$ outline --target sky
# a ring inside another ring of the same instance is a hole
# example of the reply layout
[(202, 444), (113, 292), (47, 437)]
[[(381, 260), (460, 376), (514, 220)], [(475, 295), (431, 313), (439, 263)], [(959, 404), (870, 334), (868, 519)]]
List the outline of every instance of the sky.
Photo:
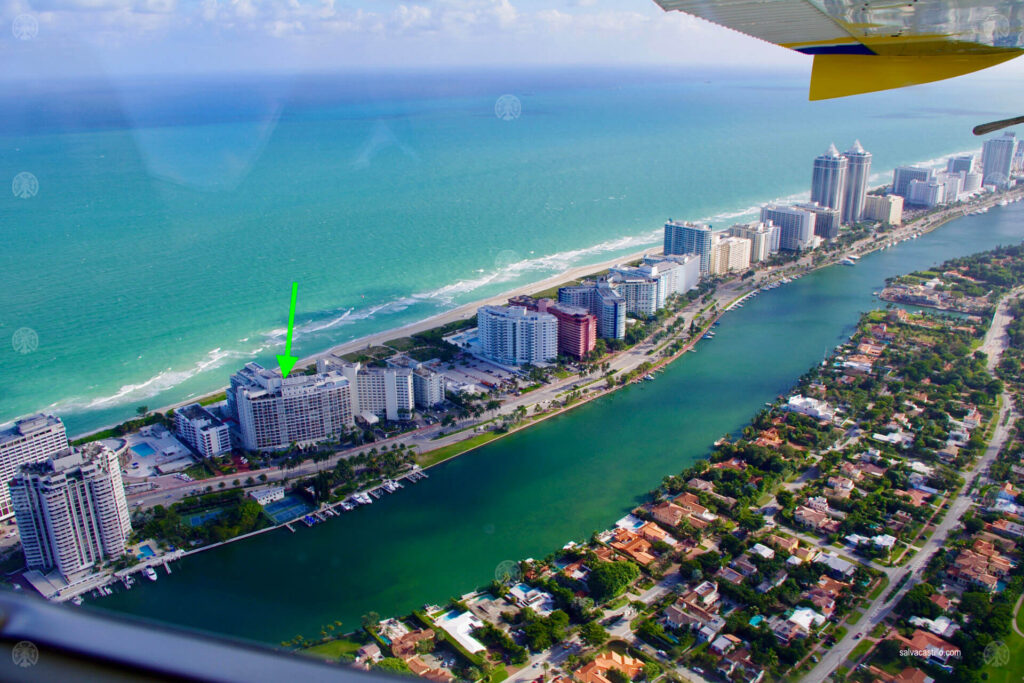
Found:
[[(97, 72), (106, 75), (171, 73), (328, 71), (370, 67), (400, 68), (404, 67), (617, 64), (753, 64), (788, 69), (809, 69), (809, 58), (677, 12), (666, 13), (648, 0), (0, 0), (0, 57), (6, 77), (48, 75), (77, 77)], [(12, 31), (16, 18), (29, 16), (39, 28), (32, 40), (16, 40)]]

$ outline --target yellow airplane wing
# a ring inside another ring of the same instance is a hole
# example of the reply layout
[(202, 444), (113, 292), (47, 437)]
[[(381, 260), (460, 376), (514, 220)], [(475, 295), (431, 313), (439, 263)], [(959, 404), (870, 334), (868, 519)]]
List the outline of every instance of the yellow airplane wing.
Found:
[(901, 87), (953, 77), (999, 64), (1024, 52), (1024, 0), (790, 0), (655, 0), (665, 11), (681, 11), (778, 45), (814, 56), (809, 99), (817, 100)]

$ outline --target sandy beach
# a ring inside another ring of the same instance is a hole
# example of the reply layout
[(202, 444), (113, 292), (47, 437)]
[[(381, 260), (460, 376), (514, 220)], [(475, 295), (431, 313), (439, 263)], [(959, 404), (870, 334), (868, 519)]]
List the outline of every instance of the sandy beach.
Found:
[(323, 352), (301, 359), (296, 367), (305, 367), (315, 362), (317, 358), (332, 354), (341, 355), (396, 339), (439, 327), (454, 321), (467, 319), (475, 315), (478, 308), (485, 305), (505, 305), (510, 297), (541, 292), (569, 281), (581, 279), (605, 270), (614, 265), (637, 260), (646, 254), (661, 253), (661, 247), (650, 248), (595, 264), (574, 267), (536, 282), (524, 285), (487, 298), (477, 300), (427, 318), (421, 321), (358, 338), (333, 347)]
[[(647, 254), (661, 253), (660, 246), (652, 246), (646, 249), (594, 264), (577, 266), (540, 280), (514, 288), (493, 296), (471, 302), (401, 327), (393, 328), (345, 342), (313, 355), (301, 358), (294, 370), (299, 370), (315, 363), (317, 359), (329, 355), (341, 355), (372, 346), (380, 345), (387, 341), (411, 335), (442, 326), (448, 323), (469, 318), (476, 314), (478, 308), (485, 305), (504, 305), (510, 297), (540, 292), (570, 281), (581, 279), (605, 270), (613, 265), (636, 260)], [(202, 396), (192, 398), (156, 409), (152, 412), (164, 412), (197, 402), (226, 390), (226, 385)], [(117, 426), (107, 426), (78, 434), (71, 438), (78, 439)]]

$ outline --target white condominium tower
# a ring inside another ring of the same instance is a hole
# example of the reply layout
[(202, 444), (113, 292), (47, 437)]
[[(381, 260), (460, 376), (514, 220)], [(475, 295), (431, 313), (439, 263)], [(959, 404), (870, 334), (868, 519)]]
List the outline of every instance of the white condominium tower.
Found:
[(208, 458), (216, 456), (231, 450), (229, 427), (197, 402), (175, 410), (175, 431), (201, 455)]
[(366, 366), (356, 362), (349, 362), (336, 357), (318, 360), (318, 369), (325, 372), (335, 370), (339, 372), (348, 380), (352, 395), (351, 406), (353, 416), (360, 416), (370, 421), (369, 416), (392, 421), (407, 420), (412, 418), (415, 404), (414, 373), (412, 368), (390, 366), (386, 367)]
[(749, 239), (741, 237), (716, 234), (713, 240), (711, 254), (710, 274), (717, 275), (726, 274), (732, 271), (748, 269), (750, 265), (750, 255), (752, 243)]
[[(12, 479), (22, 464), (40, 462), (69, 448), (64, 425), (60, 419), (50, 415), (38, 414), (17, 421), (13, 426), (0, 432), (0, 476), (5, 484)], [(0, 519), (6, 519), (14, 514), (7, 485), (1, 485), (0, 490)]]
[(1014, 133), (1009, 131), (998, 137), (987, 140), (983, 146), (982, 158), (983, 184), (1004, 187), (1009, 182), (1016, 145), (1016, 139)]
[(841, 221), (844, 224), (856, 223), (863, 219), (864, 203), (867, 192), (871, 165), (872, 155), (864, 149), (858, 139), (851, 149), (842, 154), (848, 161), (847, 174), (841, 211)]
[(484, 306), (478, 309), (478, 336), (483, 355), (502, 364), (512, 365), (545, 362), (556, 359), (558, 351), (558, 322), (556, 317), (548, 313), (529, 311), (523, 306)]
[(9, 486), (28, 569), (48, 573), (56, 569), (68, 584), (92, 573), (105, 562), (117, 559), (125, 553), (125, 543), (132, 529), (120, 472), (119, 459), (115, 452), (98, 444), (90, 444), (81, 450), (67, 450), (40, 463), (24, 464)]
[(748, 239), (751, 243), (750, 262), (756, 262), (765, 261), (773, 254), (778, 252), (780, 247), (780, 229), (770, 221), (765, 222), (754, 221), (743, 224), (735, 224), (729, 229), (729, 233), (734, 236)]
[(894, 169), (893, 184), (893, 194), (906, 198), (908, 195), (910, 183), (916, 180), (924, 182), (930, 180), (932, 176), (932, 172), (928, 169), (910, 166), (902, 166)]
[(700, 270), (702, 274), (708, 272), (710, 261), (711, 239), (713, 232), (710, 225), (681, 222), (669, 220), (664, 227), (664, 254), (668, 255), (697, 254), (700, 258)]
[(232, 376), (227, 394), (229, 412), (237, 419), (243, 447), (250, 450), (267, 450), (285, 447), (293, 443), (306, 444), (334, 436), (353, 423), (352, 398), (349, 380), (336, 370), (320, 371), (313, 375), (307, 375), (296, 372), (283, 379), (279, 372), (267, 370), (257, 363), (251, 362)]
[(810, 201), (815, 202), (823, 206), (835, 209), (843, 213), (844, 200), (849, 162), (845, 156), (841, 156), (833, 143), (823, 155), (815, 158), (812, 177), (812, 184)]
[(558, 292), (558, 303), (564, 304), (588, 310), (597, 320), (597, 336), (606, 339), (619, 339), (624, 338), (627, 302), (625, 298), (613, 289), (610, 283), (605, 280), (591, 282), (575, 286), (561, 287)]
[(812, 247), (814, 243), (816, 214), (810, 211), (794, 207), (774, 205), (767, 205), (761, 208), (760, 220), (766, 223), (770, 221), (780, 229), (779, 249), (789, 251), (799, 251)]

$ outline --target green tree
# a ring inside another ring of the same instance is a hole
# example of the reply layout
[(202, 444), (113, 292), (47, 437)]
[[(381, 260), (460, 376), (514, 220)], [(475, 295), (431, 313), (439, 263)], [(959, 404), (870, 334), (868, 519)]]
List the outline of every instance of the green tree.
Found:
[(618, 561), (614, 562), (599, 562), (588, 577), (588, 583), (592, 596), (596, 602), (601, 603), (620, 594), (634, 581), (638, 578), (640, 573), (638, 567), (630, 561)]

